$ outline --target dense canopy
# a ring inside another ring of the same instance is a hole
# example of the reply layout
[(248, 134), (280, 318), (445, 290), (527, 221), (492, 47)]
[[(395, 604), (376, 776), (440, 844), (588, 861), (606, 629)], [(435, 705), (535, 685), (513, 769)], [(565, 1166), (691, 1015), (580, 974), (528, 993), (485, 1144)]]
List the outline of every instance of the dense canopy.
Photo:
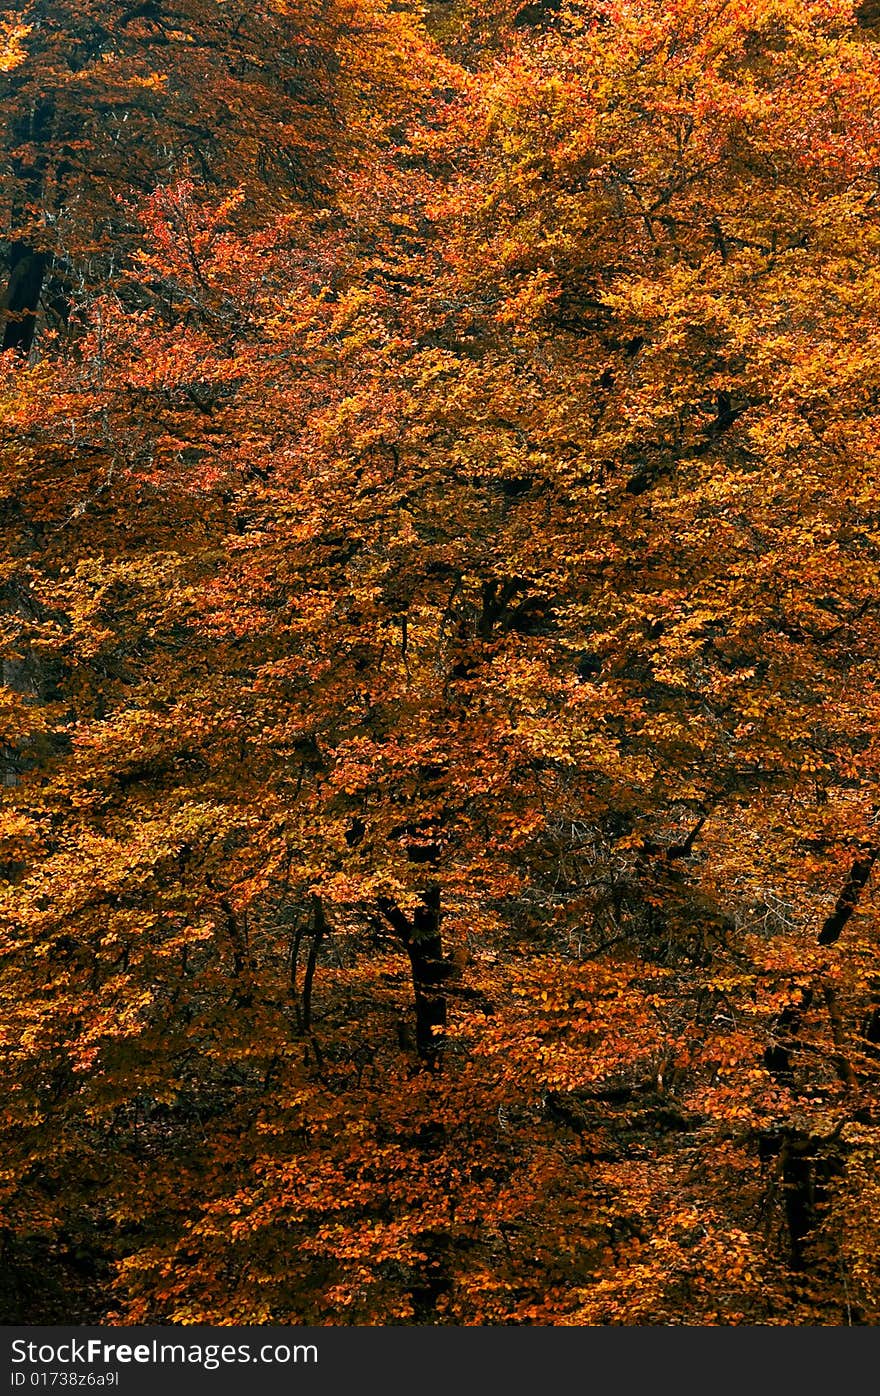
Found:
[(645, 1325), (874, 1324), (880, 1320), (880, 965), (870, 877), (880, 851), (880, 20), (844, 0), (440, 0), (423, 7), (372, 0), (30, 0), (0, 13), (0, 249), (5, 254), (0, 430), (2, 741), (0, 1315), (8, 1322)]

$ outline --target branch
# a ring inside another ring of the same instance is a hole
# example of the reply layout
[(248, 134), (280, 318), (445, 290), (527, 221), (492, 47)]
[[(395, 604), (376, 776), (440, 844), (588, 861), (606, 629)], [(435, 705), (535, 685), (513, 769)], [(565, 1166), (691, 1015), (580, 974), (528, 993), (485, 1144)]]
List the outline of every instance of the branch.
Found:
[(854, 861), (848, 877), (832, 913), (825, 921), (818, 935), (818, 944), (823, 945), (830, 945), (836, 942), (856, 908), (860, 895), (867, 883), (874, 865), (880, 853), (880, 845), (869, 845), (861, 856)]

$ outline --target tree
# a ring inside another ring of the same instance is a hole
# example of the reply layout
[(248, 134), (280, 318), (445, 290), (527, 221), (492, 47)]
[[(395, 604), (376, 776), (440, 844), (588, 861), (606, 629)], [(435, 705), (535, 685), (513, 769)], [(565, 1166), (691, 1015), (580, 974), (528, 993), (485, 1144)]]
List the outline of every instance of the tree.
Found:
[(9, 694), (9, 748), (17, 768), (5, 815), (10, 1148), (20, 1167), (10, 1194), (13, 1271), (24, 1293), (41, 1244), (67, 1275), (84, 1252), (83, 1310), (138, 1321), (562, 1323), (874, 1323), (870, 1166), (876, 1150), (876, 1030), (868, 904), (876, 847), (876, 542), (874, 528), (877, 59), (844, 4), (639, 4), (552, 10), (481, 6), (434, 18), (434, 43), (407, 16), (376, 13), (351, 28), (350, 118), (324, 192), (261, 195), (221, 161), (244, 149), (219, 127), (216, 185), (182, 167), (127, 189), (123, 257), (88, 285), (73, 330), (42, 338), (38, 363), (10, 355), (6, 400), (9, 494), (27, 502), (9, 546), (8, 576), (27, 575), (28, 607), (10, 611), (8, 662), (41, 677)]
[[(213, 191), (241, 190), (239, 210), (251, 225), (273, 207), (289, 208), (330, 197), (334, 167), (366, 135), (362, 115), (366, 93), (377, 118), (404, 83), (382, 70), (381, 33), (397, 33), (404, 53), (407, 41), (402, 26), (359, 4), (260, 4), (237, 9), (213, 0), (184, 0), (180, 3), (53, 5), (34, 0), (5, 14), (7, 84), (4, 101), (5, 147), (9, 155), (5, 185), (7, 276), (4, 348), (30, 349), (38, 313), (65, 322), (78, 298), (105, 284), (130, 247), (126, 201), (188, 176)], [(381, 68), (371, 75), (368, 64), (378, 56)]]

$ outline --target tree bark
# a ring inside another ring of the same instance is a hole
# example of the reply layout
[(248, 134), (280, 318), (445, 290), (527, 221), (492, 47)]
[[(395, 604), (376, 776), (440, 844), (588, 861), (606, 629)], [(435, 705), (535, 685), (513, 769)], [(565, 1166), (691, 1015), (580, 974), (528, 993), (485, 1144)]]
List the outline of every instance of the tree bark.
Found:
[(3, 322), (2, 350), (14, 350), (27, 358), (33, 345), (37, 314), (49, 261), (47, 253), (34, 246), (22, 228), (14, 229), (18, 220), (32, 221), (32, 206), (39, 205), (44, 195), (48, 147), (55, 117), (55, 107), (52, 98), (47, 98), (26, 109), (15, 124), (12, 136), (13, 143), (37, 151), (23, 158), (13, 157), (12, 170), (19, 187), (13, 203), (13, 232), (8, 251), (8, 272), (6, 289), (2, 300)]
[(4, 298), (4, 326), (2, 344), (3, 351), (14, 350), (26, 358), (29, 354), (34, 340), (37, 313), (47, 266), (47, 258), (44, 253), (38, 252), (25, 242), (14, 242), (10, 249), (10, 267), (6, 294)]
[(447, 1022), (447, 1005), (443, 985), (455, 967), (444, 958), (441, 931), (441, 894), (439, 886), (434, 883), (425, 893), (410, 920), (390, 898), (379, 898), (379, 909), (402, 941), (411, 965), (416, 1023), (416, 1050), (427, 1069), (437, 1070), (442, 1056), (442, 1032)]
[(818, 935), (818, 944), (829, 945), (836, 942), (856, 908), (860, 895), (867, 883), (874, 865), (880, 853), (880, 846), (873, 845), (865, 849), (862, 855), (854, 861), (848, 877), (832, 913), (825, 921)]

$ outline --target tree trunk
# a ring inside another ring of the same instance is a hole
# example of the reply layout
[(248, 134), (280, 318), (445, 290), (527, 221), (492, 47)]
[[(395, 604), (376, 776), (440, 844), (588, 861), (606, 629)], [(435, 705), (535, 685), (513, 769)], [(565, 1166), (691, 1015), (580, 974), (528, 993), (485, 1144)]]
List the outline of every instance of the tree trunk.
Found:
[(447, 1018), (446, 999), (441, 986), (452, 968), (444, 959), (440, 927), (441, 921), (440, 888), (435, 886), (428, 891), (413, 917), (412, 934), (406, 948), (411, 962), (416, 1016), (416, 1046), (420, 1057), (432, 1068), (438, 1064), (442, 1048), (442, 1036), (438, 1035), (445, 1027)]
[(379, 909), (399, 936), (406, 950), (411, 964), (416, 1024), (416, 1050), (427, 1069), (436, 1070), (440, 1063), (443, 1045), (442, 1032), (447, 1022), (447, 1007), (443, 984), (453, 970), (453, 965), (444, 958), (441, 931), (441, 894), (439, 886), (434, 883), (424, 894), (411, 920), (388, 898), (380, 898)]
[(12, 134), (13, 145), (25, 147), (28, 152), (23, 158), (13, 157), (12, 171), (18, 187), (13, 199), (11, 240), (8, 251), (8, 273), (6, 289), (2, 299), (3, 325), (2, 350), (14, 350), (27, 358), (33, 344), (39, 303), (49, 262), (47, 254), (33, 245), (19, 220), (31, 225), (33, 218), (33, 207), (40, 205), (44, 194), (48, 147), (55, 117), (54, 101), (47, 97), (24, 111), (16, 122)]
[(880, 846), (873, 845), (866, 848), (861, 856), (854, 861), (845, 884), (832, 913), (825, 921), (818, 935), (818, 943), (822, 945), (832, 944), (836, 942), (855, 910), (862, 892), (867, 883), (874, 865), (880, 853)]
[(46, 254), (34, 250), (31, 246), (23, 242), (14, 242), (10, 249), (10, 268), (6, 294), (4, 298), (4, 327), (2, 343), (2, 350), (16, 350), (25, 358), (30, 352), (34, 339), (37, 312), (47, 266)]

